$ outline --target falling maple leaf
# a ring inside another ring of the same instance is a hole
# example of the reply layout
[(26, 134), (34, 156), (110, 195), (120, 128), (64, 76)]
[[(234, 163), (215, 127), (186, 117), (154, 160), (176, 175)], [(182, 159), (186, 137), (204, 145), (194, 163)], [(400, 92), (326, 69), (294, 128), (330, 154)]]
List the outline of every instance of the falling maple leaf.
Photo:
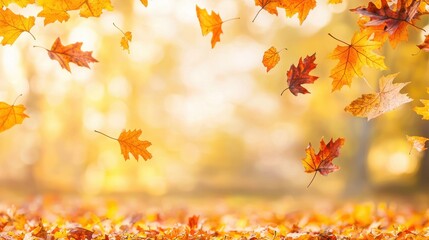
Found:
[(302, 161), (304, 168), (306, 173), (314, 173), (314, 175), (307, 187), (309, 187), (313, 181), (316, 176), (317, 172), (325, 176), (340, 169), (338, 166), (332, 163), (333, 159), (339, 156), (339, 149), (344, 145), (345, 139), (343, 138), (339, 138), (335, 141), (331, 138), (327, 145), (322, 138), (320, 144), (320, 151), (316, 154), (310, 142), (306, 150), (306, 157)]
[(31, 4), (35, 3), (35, 0), (0, 0), (0, 8), (3, 7), (7, 7), (9, 4), (14, 3), (20, 6), (21, 7), (25, 7), (29, 4)]
[(404, 104), (412, 101), (413, 100), (406, 95), (408, 94), (401, 94), (400, 91), (410, 82), (404, 83), (393, 83), (394, 78), (399, 74), (397, 73), (380, 78), (379, 83), (379, 89), (380, 89), (378, 93), (364, 94), (359, 98), (353, 101), (345, 109), (346, 112), (350, 112), (353, 116), (362, 117), (367, 117), (368, 121), (396, 108)]
[(263, 65), (267, 68), (267, 72), (274, 68), (280, 60), (280, 56), (279, 53), (283, 50), (287, 50), (286, 48), (282, 49), (279, 51), (274, 47), (270, 47), (269, 49), (265, 51), (263, 57), (262, 61)]
[(31, 34), (30, 29), (34, 26), (35, 22), (35, 17), (31, 16), (27, 18), (21, 15), (17, 15), (7, 8), (5, 9), (0, 8), (0, 34), (3, 38), (1, 43), (4, 45), (8, 44), (12, 45), (20, 35), (20, 34), (24, 32), (28, 32), (35, 40), (35, 37)]
[(310, 71), (316, 68), (317, 64), (314, 63), (316, 57), (314, 52), (314, 54), (305, 58), (303, 62), (301, 57), (297, 66), (292, 65), (287, 73), (287, 81), (288, 87), (282, 91), (281, 96), (289, 88), (290, 92), (296, 96), (300, 93), (303, 94), (310, 93), (308, 90), (301, 86), (303, 84), (311, 84), (318, 79), (318, 77), (309, 75)]
[(214, 48), (216, 43), (221, 41), (220, 40), (220, 34), (222, 34), (223, 33), (222, 28), (222, 24), (230, 20), (238, 19), (239, 18), (234, 18), (224, 21), (220, 18), (219, 14), (218, 14), (213, 11), (212, 11), (210, 15), (208, 13), (206, 9), (202, 9), (197, 6), (199, 5), (196, 5), (196, 11), (203, 37), (204, 36), (205, 36), (210, 32), (212, 32), (211, 46)]
[(331, 59), (338, 59), (339, 61), (337, 65), (332, 69), (330, 77), (333, 78), (332, 87), (332, 91), (339, 90), (345, 85), (350, 86), (354, 76), (362, 77), (362, 68), (365, 64), (370, 67), (382, 70), (387, 69), (384, 63), (384, 57), (373, 52), (373, 50), (378, 49), (382, 46), (382, 43), (369, 40), (370, 33), (365, 31), (355, 33), (350, 44), (336, 38), (330, 34), (331, 37), (347, 45), (348, 46), (337, 46), (330, 56)]
[(255, 5), (261, 7), (256, 14), (252, 21), (253, 23), (257, 17), (262, 10), (264, 10), (271, 14), (278, 15), (277, 7), (281, 6), (280, 5), (280, 0), (255, 0)]
[(408, 1), (404, 0), (398, 0), (395, 8), (389, 5), (386, 0), (381, 0), (381, 4), (379, 8), (374, 2), (369, 2), (367, 7), (359, 7), (351, 10), (352, 12), (356, 12), (364, 16), (370, 17), (364, 22), (364, 27), (372, 31), (380, 32), (381, 30), (388, 35), (391, 44), (394, 49), (400, 41), (406, 41), (408, 38), (407, 28), (409, 24), (419, 28), (414, 25), (414, 20), (418, 18), (421, 14), (418, 10), (421, 1), (419, 0)]
[(409, 153), (410, 155), (411, 153), (412, 148), (416, 149), (419, 152), (421, 152), (427, 149), (425, 146), (426, 141), (428, 141), (429, 139), (429, 138), (418, 136), (409, 136), (407, 135), (406, 137), (408, 142), (409, 141), (412, 145), (412, 146)]
[(141, 0), (141, 2), (146, 8), (148, 5), (148, 0)]
[(129, 153), (131, 153), (138, 162), (139, 155), (142, 156), (145, 161), (152, 158), (152, 157), (151, 153), (147, 151), (147, 147), (152, 146), (151, 142), (147, 141), (143, 141), (138, 139), (142, 132), (141, 130), (123, 130), (120, 135), (117, 139), (109, 136), (103, 133), (96, 130), (94, 131), (105, 136), (118, 141), (120, 145), (122, 155), (124, 156), (125, 160), (129, 160)]
[(15, 102), (11, 105), (8, 104), (4, 102), (0, 102), (0, 132), (2, 132), (12, 127), (17, 124), (21, 124), (25, 118), (29, 118), (29, 116), (24, 113), (25, 109), (24, 105), (20, 104), (21, 105), (15, 105), (16, 100), (15, 98)]
[(425, 38), (424, 42), (421, 44), (417, 45), (418, 48), (426, 52), (429, 52), (429, 35), (426, 35)]
[(66, 21), (71, 17), (67, 11), (80, 10), (80, 17), (99, 17), (102, 13), (104, 9), (111, 11), (113, 10), (110, 0), (54, 0), (36, 0), (37, 5), (41, 6), (43, 9), (38, 14), (39, 17), (44, 17), (44, 25), (57, 21), (61, 22)]
[(288, 0), (284, 1), (281, 1), (281, 7), (285, 9), (287, 17), (291, 17), (298, 13), (298, 19), (300, 20), (300, 24), (302, 24), (308, 15), (310, 10), (314, 9), (316, 6), (316, 0)]
[[(422, 119), (427, 120), (429, 120), (429, 100), (423, 99), (419, 100), (425, 105), (422, 107), (414, 107), (413, 110), (418, 114), (422, 116)], [(429, 93), (429, 88), (427, 88), (427, 92)]]
[(54, 60), (58, 61), (62, 68), (66, 69), (67, 71), (71, 72), (69, 64), (71, 62), (84, 67), (90, 68), (88, 63), (95, 62), (99, 62), (94, 58), (92, 56), (92, 51), (81, 51), (82, 42), (77, 42), (73, 44), (66, 45), (62, 45), (60, 38), (58, 37), (55, 41), (50, 50), (46, 49), (50, 58)]
[(115, 25), (115, 23), (112, 24), (123, 34), (123, 36), (120, 43), (122, 47), (124, 50), (128, 50), (128, 53), (130, 53), (129, 44), (132, 40), (132, 33), (129, 31), (125, 32)]

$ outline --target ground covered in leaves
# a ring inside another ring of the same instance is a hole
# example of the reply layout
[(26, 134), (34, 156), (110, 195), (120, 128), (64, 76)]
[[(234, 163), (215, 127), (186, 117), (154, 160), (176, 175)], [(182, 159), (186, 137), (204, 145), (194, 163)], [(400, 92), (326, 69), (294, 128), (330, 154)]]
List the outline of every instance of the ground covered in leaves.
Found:
[(209, 198), (201, 201), (188, 200), (181, 203), (173, 200), (124, 200), (100, 198), (92, 200), (49, 197), (33, 197), (17, 204), (0, 202), (0, 239), (10, 240), (15, 239), (136, 239), (429, 239), (429, 211), (425, 208), (417, 209), (415, 205), (379, 202), (345, 203), (335, 205), (328, 202), (320, 202), (312, 207), (304, 208), (300, 201), (288, 199), (282, 199), (271, 202), (264, 200), (255, 201), (244, 198), (213, 199)]

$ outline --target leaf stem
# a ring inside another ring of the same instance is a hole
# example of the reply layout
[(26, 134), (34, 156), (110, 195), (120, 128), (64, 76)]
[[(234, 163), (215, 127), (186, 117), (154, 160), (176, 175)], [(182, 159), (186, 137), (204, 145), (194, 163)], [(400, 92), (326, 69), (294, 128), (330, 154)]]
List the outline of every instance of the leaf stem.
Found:
[(370, 84), (369, 84), (368, 80), (364, 77), (362, 77), (362, 78), (369, 88), (373, 91), (374, 91), (374, 90)]
[(12, 105), (13, 106), (14, 106), (18, 98), (22, 96), (22, 94), (21, 94), (17, 96), (14, 101)]
[(263, 6), (262, 8), (260, 8), (258, 12), (256, 14), (252, 21), (253, 22), (254, 22), (259, 14), (264, 8)]
[(45, 49), (47, 51), (48, 51), (50, 50), (46, 48), (41, 46), (35, 45), (33, 45), (33, 48), (36, 48), (34, 47)]
[(351, 45), (347, 43), (346, 42), (335, 37), (330, 33), (328, 33), (329, 36), (338, 41), (347, 45)]
[(32, 37), (35, 41), (36, 40), (35, 36), (29, 31), (27, 31)]
[(281, 97), (285, 91), (289, 89), (289, 87), (285, 88), (281, 93)]
[(124, 30), (121, 30), (113, 21), (113, 25), (124, 35), (126, 34), (122, 31)]
[(315, 178), (317, 173), (317, 171), (315, 171), (315, 175), (314, 173), (313, 177), (307, 187), (308, 189), (310, 185), (311, 185)]
[(287, 51), (289, 49), (285, 48), (283, 48), (278, 51), (277, 52), (278, 54), (283, 51), (286, 50)]
[(235, 17), (237, 18), (233, 18), (222, 21), (222, 24), (229, 21), (236, 20), (240, 19), (240, 17)]
[(117, 139), (112, 137), (106, 134), (96, 130), (93, 131), (97, 133), (98, 133), (107, 137), (114, 140), (119, 140)]

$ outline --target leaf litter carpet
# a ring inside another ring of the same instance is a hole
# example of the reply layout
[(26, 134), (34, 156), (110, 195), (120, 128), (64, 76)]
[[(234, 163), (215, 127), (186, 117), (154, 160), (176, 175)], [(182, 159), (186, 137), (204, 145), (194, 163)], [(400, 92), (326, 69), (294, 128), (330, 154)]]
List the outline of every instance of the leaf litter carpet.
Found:
[(42, 239), (95, 239), (99, 240), (142, 239), (304, 239), (429, 239), (429, 211), (425, 208), (417, 209), (416, 205), (408, 203), (365, 202), (332, 204), (328, 201), (309, 200), (302, 201), (291, 198), (285, 198), (273, 200), (258, 200), (241, 197), (232, 197), (221, 199), (210, 198), (182, 200), (168, 199), (129, 199), (99, 198), (83, 199), (49, 196), (28, 198), (18, 203), (0, 203), (0, 239), (10, 240), (15, 239), (35, 240)]

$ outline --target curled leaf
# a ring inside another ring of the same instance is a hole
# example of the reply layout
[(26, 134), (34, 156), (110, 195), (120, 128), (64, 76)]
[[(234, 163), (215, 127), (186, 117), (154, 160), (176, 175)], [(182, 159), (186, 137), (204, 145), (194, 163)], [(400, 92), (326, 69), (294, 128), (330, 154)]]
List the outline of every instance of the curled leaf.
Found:
[(81, 51), (82, 42), (77, 42), (73, 44), (67, 45), (62, 45), (60, 38), (57, 38), (51, 48), (51, 50), (47, 50), (50, 58), (54, 60), (58, 61), (62, 68), (66, 69), (67, 71), (71, 72), (69, 64), (71, 62), (84, 67), (90, 68), (88, 64), (92, 62), (99, 62), (94, 58), (92, 56), (92, 51)]
[(413, 100), (406, 95), (408, 94), (401, 94), (400, 91), (410, 82), (404, 83), (392, 83), (397, 74), (392, 74), (387, 76), (380, 78), (379, 83), (379, 87), (380, 89), (378, 93), (364, 94), (359, 98), (350, 103), (345, 109), (346, 112), (350, 112), (353, 116), (362, 117), (367, 117), (368, 121), (396, 108), (404, 104), (412, 101)]

